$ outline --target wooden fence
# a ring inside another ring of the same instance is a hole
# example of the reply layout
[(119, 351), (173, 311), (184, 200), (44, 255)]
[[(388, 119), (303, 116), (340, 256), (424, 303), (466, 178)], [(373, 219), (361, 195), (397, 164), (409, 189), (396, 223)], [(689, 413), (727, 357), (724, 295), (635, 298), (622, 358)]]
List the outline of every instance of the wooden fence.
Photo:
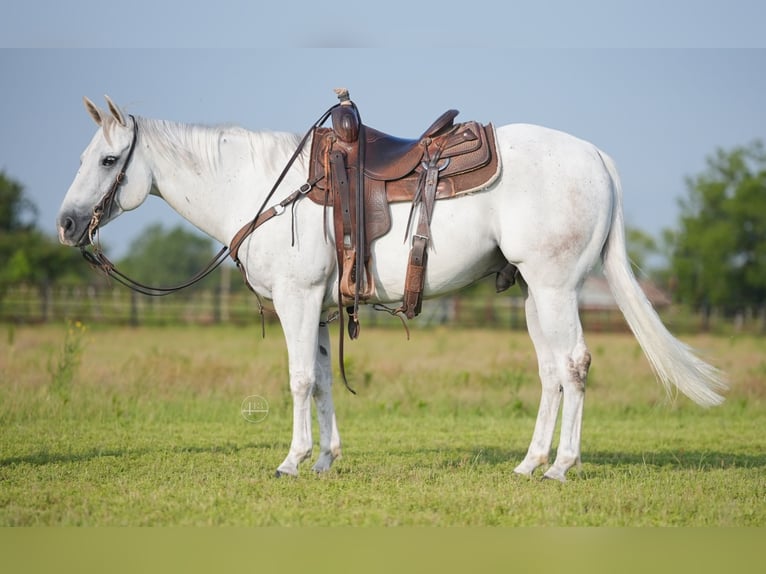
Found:
[[(137, 294), (121, 286), (59, 286), (44, 288), (18, 286), (8, 290), (0, 303), (0, 322), (28, 324), (79, 320), (87, 324), (146, 325), (203, 324), (228, 323), (242, 325), (257, 324), (261, 321), (257, 299), (247, 290), (228, 291), (219, 289), (157, 297), (149, 297)], [(445, 297), (424, 302), (422, 314), (414, 320), (418, 326), (441, 325), (469, 328), (473, 327), (526, 329), (523, 302), (520, 291), (514, 288), (509, 293), (496, 295), (489, 289), (478, 289), (467, 295)], [(766, 319), (763, 312), (740, 315), (733, 319), (710, 314), (703, 316), (686, 312), (681, 308), (670, 306), (661, 310), (662, 318), (672, 332), (714, 331), (766, 333)], [(586, 332), (619, 332), (629, 330), (620, 311), (613, 307), (592, 307), (582, 306), (581, 315)], [(361, 309), (363, 325), (382, 327), (401, 326), (400, 320), (384, 312), (374, 310), (372, 306), (365, 306)], [(264, 320), (271, 322), (277, 321), (275, 315), (267, 309)]]

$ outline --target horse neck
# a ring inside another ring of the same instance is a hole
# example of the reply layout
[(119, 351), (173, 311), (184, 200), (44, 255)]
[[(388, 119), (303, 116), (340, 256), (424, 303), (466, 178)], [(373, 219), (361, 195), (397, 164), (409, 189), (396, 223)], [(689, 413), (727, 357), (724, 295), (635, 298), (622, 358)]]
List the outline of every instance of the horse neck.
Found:
[[(252, 219), (299, 143), (299, 135), (278, 132), (253, 132), (237, 127), (207, 127), (156, 120), (141, 119), (141, 132), (146, 141), (145, 148), (153, 179), (153, 193), (161, 197), (186, 220), (222, 243), (227, 244), (244, 223)], [(304, 152), (283, 182), (284, 187), (299, 187), (306, 179), (307, 173), (306, 152)]]

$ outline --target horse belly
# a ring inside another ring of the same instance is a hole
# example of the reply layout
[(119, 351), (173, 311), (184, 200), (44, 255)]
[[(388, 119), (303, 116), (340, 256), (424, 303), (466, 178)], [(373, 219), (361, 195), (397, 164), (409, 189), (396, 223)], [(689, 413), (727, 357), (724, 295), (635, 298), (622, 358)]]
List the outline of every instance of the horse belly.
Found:
[[(487, 191), (465, 196), (436, 202), (431, 225), (431, 239), (429, 244), (424, 292), (425, 297), (433, 297), (458, 290), (500, 269), (505, 261), (497, 246), (488, 216), (491, 198)], [(373, 268), (376, 290), (375, 294), (377, 302), (394, 302), (402, 299), (411, 243), (412, 231), (405, 237), (410, 204), (393, 204), (391, 208), (392, 214), (392, 229), (387, 235), (377, 240), (373, 245)]]

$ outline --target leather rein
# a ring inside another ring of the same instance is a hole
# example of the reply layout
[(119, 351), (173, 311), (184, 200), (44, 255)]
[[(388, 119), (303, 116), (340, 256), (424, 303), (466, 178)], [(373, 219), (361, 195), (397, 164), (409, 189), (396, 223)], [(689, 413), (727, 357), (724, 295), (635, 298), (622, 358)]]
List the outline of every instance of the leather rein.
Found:
[(104, 254), (97, 236), (101, 219), (112, 211), (118, 191), (126, 176), (126, 171), (133, 156), (138, 137), (138, 124), (134, 115), (129, 115), (133, 123), (133, 138), (120, 170), (108, 191), (94, 208), (92, 217), (87, 232), (88, 244), (80, 247), (81, 253), (88, 263), (119, 283), (139, 293), (150, 296), (163, 296), (180, 291), (197, 283), (213, 272), (225, 261), (228, 251), (244, 276), (244, 270), (238, 258), (238, 250), (246, 238), (261, 225), (273, 217), (281, 214), (285, 208), (307, 194), (313, 187), (316, 182), (307, 182), (278, 204), (266, 210), (266, 206), (301, 152), (312, 133), (327, 120), (336, 104), (326, 111), (311, 127), (306, 133), (261, 205), (255, 217), (236, 234), (230, 246), (223, 246), (209, 263), (189, 279), (178, 285), (167, 287), (149, 286), (129, 277), (119, 270)]

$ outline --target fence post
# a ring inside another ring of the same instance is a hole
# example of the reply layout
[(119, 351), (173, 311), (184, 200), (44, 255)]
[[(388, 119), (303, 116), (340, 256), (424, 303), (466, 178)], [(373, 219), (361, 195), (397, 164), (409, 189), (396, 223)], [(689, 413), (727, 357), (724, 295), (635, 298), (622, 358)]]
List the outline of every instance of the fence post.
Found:
[(227, 264), (220, 266), (220, 283), (214, 309), (214, 321), (217, 323), (227, 323), (230, 319), (229, 303), (231, 287), (231, 267)]
[(130, 325), (136, 327), (139, 325), (138, 300), (138, 296), (137, 292), (130, 289)]
[(53, 317), (53, 290), (51, 282), (46, 280), (43, 285), (41, 290), (42, 292), (42, 321), (46, 323), (50, 322)]

